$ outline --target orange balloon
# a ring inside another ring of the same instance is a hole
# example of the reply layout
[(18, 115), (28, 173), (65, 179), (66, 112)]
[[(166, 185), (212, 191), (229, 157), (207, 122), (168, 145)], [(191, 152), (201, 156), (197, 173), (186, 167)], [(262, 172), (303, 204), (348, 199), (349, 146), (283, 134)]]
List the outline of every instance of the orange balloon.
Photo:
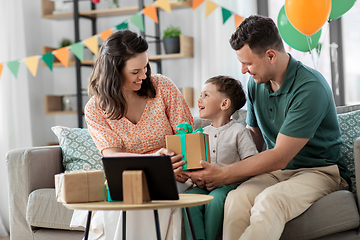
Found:
[(295, 29), (304, 34), (309, 36), (314, 34), (319, 31), (328, 19), (331, 11), (331, 0), (285, 0), (285, 11), (288, 19)]

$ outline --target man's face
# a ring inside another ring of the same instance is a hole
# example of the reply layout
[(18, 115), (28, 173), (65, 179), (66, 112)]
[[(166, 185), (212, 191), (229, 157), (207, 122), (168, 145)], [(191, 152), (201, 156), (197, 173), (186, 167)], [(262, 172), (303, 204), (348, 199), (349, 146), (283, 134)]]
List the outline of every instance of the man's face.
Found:
[(243, 74), (248, 73), (254, 78), (255, 83), (259, 84), (269, 82), (267, 81), (272, 80), (271, 68), (271, 65), (266, 56), (268, 54), (264, 53), (263, 57), (261, 57), (257, 54), (253, 52), (247, 44), (245, 44), (242, 48), (236, 51), (237, 58), (242, 65), (242, 66), (241, 70)]

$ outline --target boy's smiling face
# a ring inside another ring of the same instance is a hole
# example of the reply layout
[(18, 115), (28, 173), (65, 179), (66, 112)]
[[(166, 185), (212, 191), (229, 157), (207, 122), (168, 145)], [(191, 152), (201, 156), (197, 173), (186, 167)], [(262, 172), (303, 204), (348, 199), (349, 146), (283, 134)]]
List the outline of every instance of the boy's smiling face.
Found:
[(208, 83), (203, 86), (200, 97), (198, 100), (199, 114), (200, 118), (203, 118), (212, 120), (220, 115), (221, 111), (221, 107), (222, 103), (225, 98), (225, 96), (217, 90), (217, 86), (211, 83)]

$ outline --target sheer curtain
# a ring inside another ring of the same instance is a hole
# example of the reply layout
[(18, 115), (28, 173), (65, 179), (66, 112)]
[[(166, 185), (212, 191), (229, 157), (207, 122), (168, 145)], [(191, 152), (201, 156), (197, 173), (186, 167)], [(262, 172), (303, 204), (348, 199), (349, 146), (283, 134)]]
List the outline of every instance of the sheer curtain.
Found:
[(209, 78), (216, 75), (229, 75), (241, 81), (245, 90), (247, 82), (249, 76), (241, 74), (241, 66), (236, 57), (235, 51), (230, 47), (229, 40), (232, 34), (235, 30), (234, 16), (231, 16), (223, 25), (223, 21), (221, 7), (223, 7), (234, 13), (245, 18), (253, 14), (256, 14), (257, 8), (256, 1), (238, 0), (211, 0), (219, 6), (207, 17), (205, 17), (206, 5), (206, 1), (197, 8), (194, 12), (194, 27), (193, 31), (194, 41), (194, 83), (193, 81), (195, 100), (194, 98), (195, 107), (194, 116), (198, 116), (197, 105), (197, 100), (200, 94), (203, 83)]
[[(5, 63), (0, 79), (0, 153), (1, 157), (0, 166), (0, 236), (7, 236), (8, 222), (8, 192), (7, 169), (5, 159), (6, 153), (11, 149), (32, 146), (29, 101), (27, 70), (24, 63), (21, 62), (17, 78), (15, 78)], [(0, 57), (0, 63), (21, 59), (26, 57), (24, 25), (23, 10), (23, 0), (0, 0)]]

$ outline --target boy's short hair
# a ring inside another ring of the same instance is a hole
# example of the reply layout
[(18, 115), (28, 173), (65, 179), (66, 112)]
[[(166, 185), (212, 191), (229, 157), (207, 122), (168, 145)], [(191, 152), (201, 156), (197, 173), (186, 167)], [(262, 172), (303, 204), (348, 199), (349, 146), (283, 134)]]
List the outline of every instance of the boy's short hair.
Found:
[(231, 103), (232, 114), (236, 111), (240, 109), (245, 105), (246, 101), (246, 96), (243, 90), (241, 82), (229, 76), (220, 75), (209, 78), (205, 83), (205, 84), (210, 83), (214, 84), (217, 88), (219, 92), (223, 93), (226, 97), (230, 99)]

